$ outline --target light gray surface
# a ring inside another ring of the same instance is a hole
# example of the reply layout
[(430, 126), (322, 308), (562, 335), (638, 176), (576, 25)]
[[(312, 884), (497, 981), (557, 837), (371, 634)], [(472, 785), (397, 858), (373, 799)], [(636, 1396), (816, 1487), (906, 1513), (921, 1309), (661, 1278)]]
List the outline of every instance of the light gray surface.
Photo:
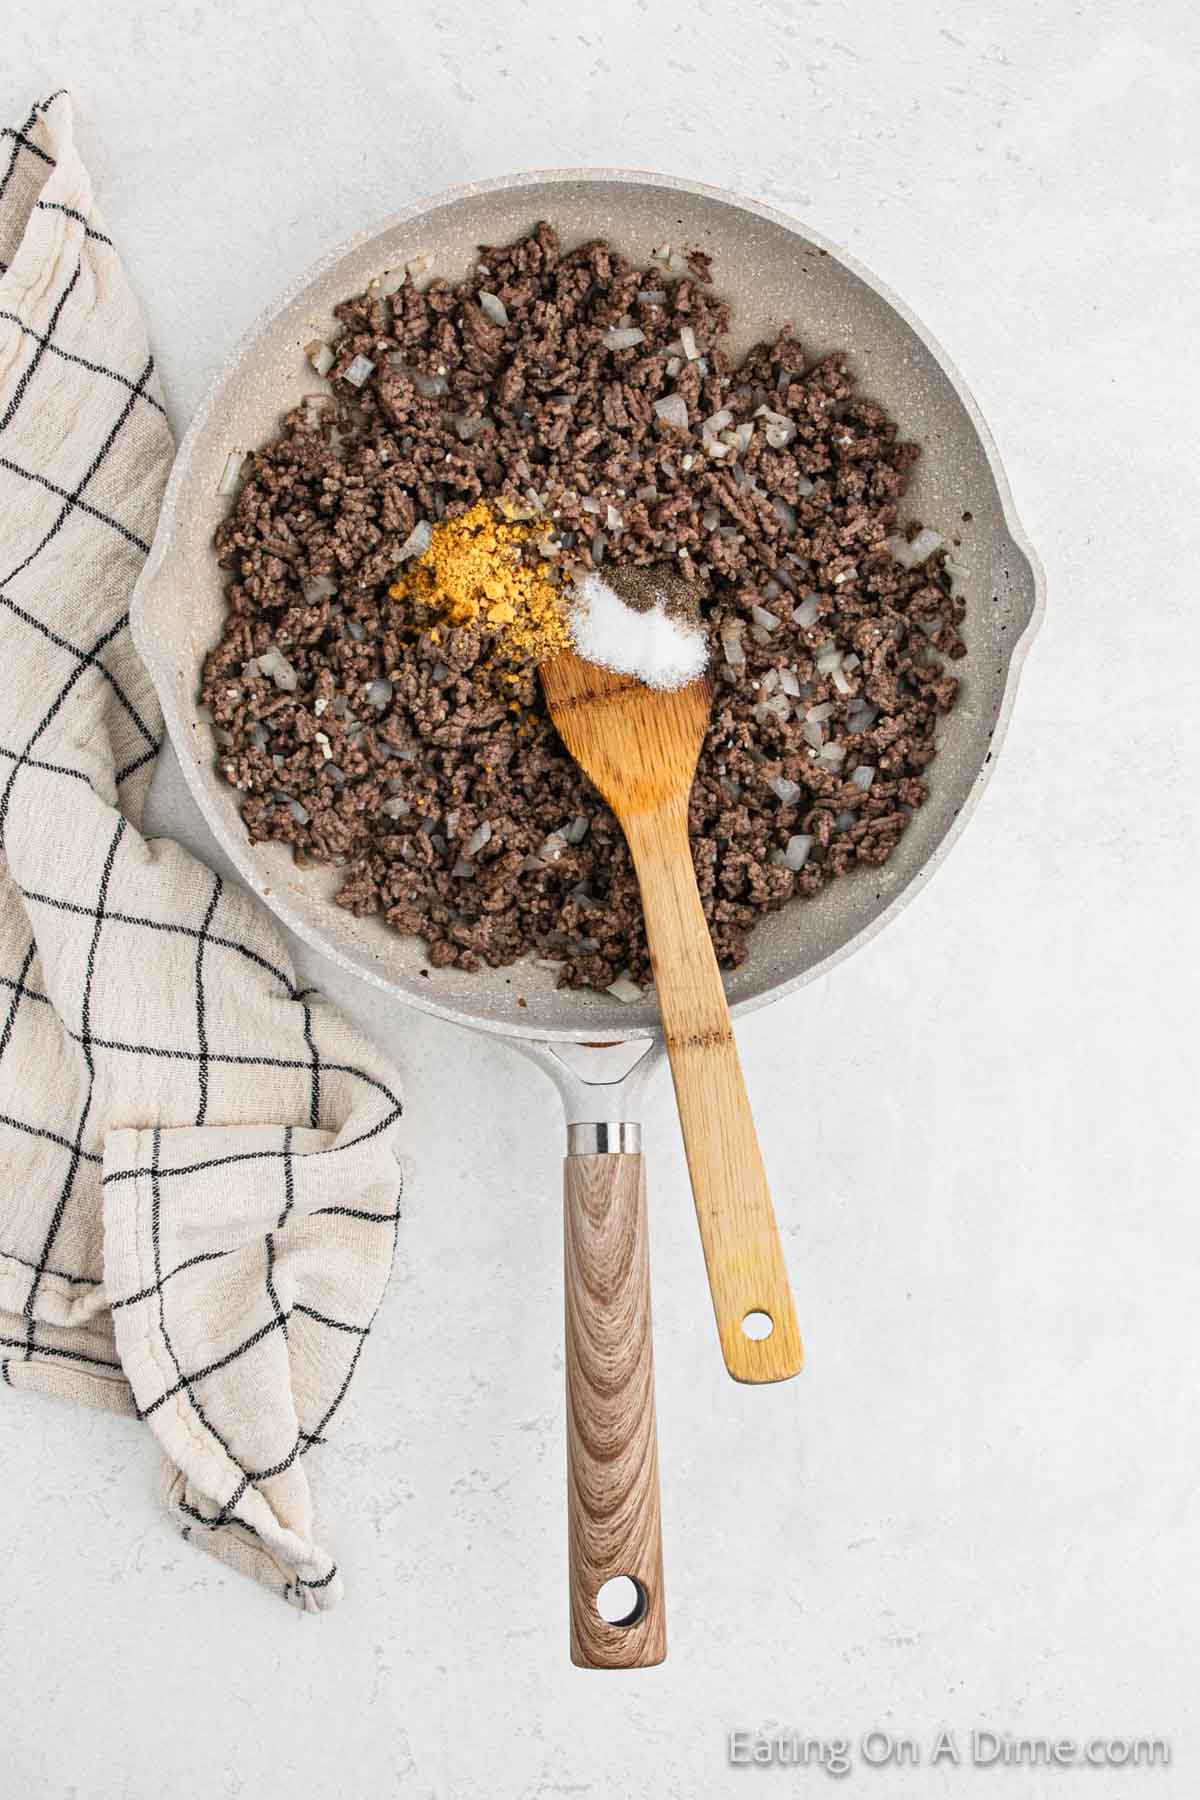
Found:
[(1035, 557), (1018, 522), (1001, 463), (967, 388), (923, 326), (874, 277), (776, 211), (668, 176), (582, 170), (518, 175), (452, 190), (367, 228), (300, 275), (230, 353), (188, 427), (165, 494), (159, 526), (131, 607), (132, 633), (154, 678), (185, 779), (208, 825), (243, 877), (306, 943), (393, 998), (503, 1034), (589, 1040), (658, 1030), (654, 995), (628, 1005), (607, 993), (561, 989), (533, 957), (499, 971), (432, 970), (422, 941), (398, 936), (380, 917), (357, 918), (330, 903), (343, 878), (333, 867), (297, 871), (289, 846), (248, 842), (236, 793), (219, 775), (213, 731), (198, 716), (203, 666), (226, 621), (225, 585), (211, 540), (230, 503), (221, 493), (229, 458), (274, 436), (281, 413), (320, 388), (302, 351), (313, 335), (330, 336), (338, 302), (421, 255), (445, 278), (461, 279), (482, 245), (512, 242), (544, 217), (553, 220), (567, 248), (600, 236), (637, 261), (664, 241), (705, 250), (733, 313), (728, 349), (738, 355), (789, 325), (814, 355), (842, 347), (863, 386), (923, 448), (904, 513), (943, 533), (972, 651), (953, 714), (942, 724), (928, 798), (884, 870), (863, 869), (829, 887), (814, 905), (790, 905), (758, 923), (746, 959), (724, 984), (736, 1016), (828, 971), (897, 915), (936, 870), (980, 799), (999, 753), (1020, 670), (1043, 605)]
[[(794, 212), (875, 268), (924, 318), (966, 374), (1001, 446), (1022, 516), (1046, 563), (1053, 605), (1026, 672), (1005, 753), (979, 814), (928, 892), (883, 937), (808, 991), (746, 1021), (739, 1031), (805, 1324), (810, 1367), (797, 1383), (747, 1394), (721, 1373), (666, 1083), (647, 1110), (672, 1659), (644, 1676), (595, 1678), (566, 1666), (556, 1099), (542, 1077), (491, 1042), (412, 1012), (384, 1025), (405, 1065), (411, 1174), (397, 1283), (366, 1355), (356, 1404), (319, 1474), (350, 1590), (337, 1615), (301, 1620), (167, 1535), (150, 1495), (154, 1453), (142, 1427), (7, 1394), (0, 1408), (0, 1691), (4, 1790), (94, 1800), (325, 1797), (670, 1800), (823, 1790), (825, 1776), (725, 1769), (722, 1731), (771, 1719), (819, 1733), (983, 1724), (1024, 1733), (1165, 1732), (1176, 1746), (1169, 1774), (856, 1770), (849, 1783), (872, 1795), (1195, 1795), (1200, 1777), (1197, 1704), (1196, 1126), (1194, 1044), (1197, 1011), (1195, 561), (1196, 28), (1185, 5), (811, 5), (505, 6), (444, 18), (432, 8), (159, 9), (118, 0), (109, 9), (49, 4), (7, 26), (2, 116), (69, 76), (84, 98), (83, 145), (150, 317), (176, 422), (182, 426), (231, 340), (294, 273), (352, 227), (453, 182), (553, 163), (640, 163), (725, 185)], [(365, 1019), (367, 990), (336, 975), (325, 983)], [(185, 821), (179, 790), (163, 772), (160, 816)]]

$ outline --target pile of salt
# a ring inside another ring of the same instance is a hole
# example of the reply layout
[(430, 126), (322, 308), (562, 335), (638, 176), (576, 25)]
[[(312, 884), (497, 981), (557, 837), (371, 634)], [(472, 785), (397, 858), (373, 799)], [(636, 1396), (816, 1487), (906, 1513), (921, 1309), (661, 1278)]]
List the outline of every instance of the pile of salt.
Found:
[(568, 623), (574, 648), (581, 657), (615, 672), (633, 675), (651, 688), (666, 690), (677, 689), (698, 678), (707, 666), (708, 652), (706, 635), (702, 627), (667, 609), (667, 595), (660, 589), (653, 593), (653, 603), (645, 608), (632, 607), (594, 570), (576, 582)]

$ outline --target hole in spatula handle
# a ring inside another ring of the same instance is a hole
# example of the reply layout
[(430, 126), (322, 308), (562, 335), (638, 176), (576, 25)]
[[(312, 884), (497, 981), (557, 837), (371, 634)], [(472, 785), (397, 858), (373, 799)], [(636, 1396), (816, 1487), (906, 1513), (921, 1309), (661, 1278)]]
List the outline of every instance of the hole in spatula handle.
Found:
[(742, 1321), (742, 1331), (747, 1338), (759, 1342), (769, 1337), (774, 1329), (774, 1322), (770, 1315), (760, 1310), (752, 1310), (745, 1315)]
[(648, 1605), (648, 1596), (641, 1582), (630, 1576), (618, 1576), (610, 1579), (602, 1585), (596, 1597), (596, 1611), (605, 1622), (616, 1627), (629, 1627), (635, 1625), (645, 1616)]

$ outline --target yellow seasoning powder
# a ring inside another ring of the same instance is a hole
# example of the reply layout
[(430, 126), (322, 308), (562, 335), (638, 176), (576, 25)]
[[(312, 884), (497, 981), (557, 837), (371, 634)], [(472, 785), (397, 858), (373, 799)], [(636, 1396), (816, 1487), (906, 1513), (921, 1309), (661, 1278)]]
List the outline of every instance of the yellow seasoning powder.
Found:
[(534, 564), (521, 559), (523, 547), (546, 530), (546, 522), (517, 520), (500, 515), (485, 501), (478, 501), (465, 513), (434, 525), (429, 547), (406, 567), (388, 592), (394, 600), (407, 601), (456, 625), (476, 624), (496, 631), (502, 651), (515, 661), (537, 662), (567, 646), (569, 637), (563, 597), (549, 577), (550, 565), (544, 560)]

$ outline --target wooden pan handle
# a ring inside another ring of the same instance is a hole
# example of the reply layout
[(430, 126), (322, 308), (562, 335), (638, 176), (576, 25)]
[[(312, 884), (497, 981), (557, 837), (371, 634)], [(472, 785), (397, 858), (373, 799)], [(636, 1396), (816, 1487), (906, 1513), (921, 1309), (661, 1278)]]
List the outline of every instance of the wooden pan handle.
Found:
[[(564, 1165), (564, 1207), (569, 1569), (572, 1662), (586, 1668), (640, 1668), (664, 1661), (666, 1645), (644, 1165), (641, 1154), (568, 1155)], [(619, 1576), (634, 1582), (637, 1596), (629, 1622), (608, 1623), (596, 1608), (601, 1586)]]
[[(800, 1371), (804, 1356), (769, 1190), (721, 977), (696, 883), (684, 806), (670, 803), (657, 811), (635, 815), (623, 821), (639, 878), (646, 927), (693, 1192), (723, 1356), (730, 1374), (740, 1382), (763, 1383), (789, 1378)], [(744, 1322), (754, 1314), (766, 1315), (770, 1334), (757, 1338), (747, 1335)]]

